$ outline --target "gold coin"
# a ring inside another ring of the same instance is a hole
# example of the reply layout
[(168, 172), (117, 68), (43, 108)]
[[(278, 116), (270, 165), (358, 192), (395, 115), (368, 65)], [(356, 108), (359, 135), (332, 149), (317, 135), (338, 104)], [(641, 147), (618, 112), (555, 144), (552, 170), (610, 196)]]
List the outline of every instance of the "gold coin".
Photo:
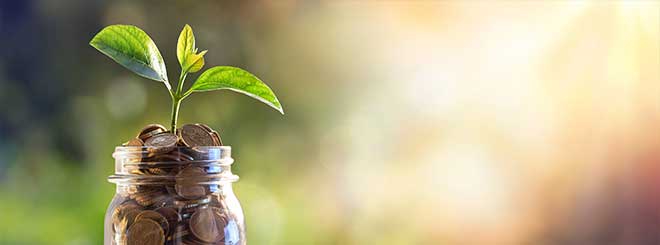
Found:
[(140, 139), (138, 138), (134, 138), (132, 139), (122, 145), (126, 146), (143, 146), (144, 142)]
[(141, 208), (137, 205), (131, 205), (121, 206), (116, 209), (113, 213), (113, 221), (114, 227), (116, 232), (125, 232), (126, 228), (133, 224), (137, 215), (141, 212)]
[(190, 210), (190, 209), (198, 207), (207, 204), (211, 202), (211, 198), (209, 196), (202, 198), (198, 199), (186, 200), (176, 200), (174, 201), (174, 205), (179, 208), (180, 213), (184, 213)]
[(133, 196), (133, 198), (136, 202), (142, 206), (146, 207), (152, 205), (153, 203), (150, 197), (145, 195), (137, 195)]
[(146, 169), (145, 173), (152, 175), (165, 175), (169, 172), (162, 168), (148, 168), (150, 169)]
[(203, 128), (209, 133), (214, 131), (211, 127), (205, 124), (200, 123), (196, 123), (194, 124)]
[(149, 124), (143, 128), (137, 136), (137, 138), (142, 139), (140, 140), (145, 141), (149, 138), (157, 134), (164, 133), (162, 132), (167, 132), (167, 130), (163, 125), (157, 124)]
[(129, 227), (127, 234), (127, 245), (162, 245), (165, 241), (165, 235), (161, 225), (154, 221), (150, 219), (142, 219), (135, 221), (135, 223)]
[(167, 234), (170, 226), (168, 221), (167, 218), (158, 212), (150, 210), (146, 210), (141, 212), (135, 217), (136, 221), (142, 219), (150, 219), (160, 224), (166, 234)]
[(164, 193), (161, 193), (161, 194), (153, 198), (152, 197), (153, 203), (152, 205), (157, 206), (161, 206), (167, 204), (173, 198), (169, 195)]
[(153, 187), (151, 188), (143, 188), (129, 195), (135, 201), (142, 206), (150, 206), (156, 204), (161, 204), (167, 202), (170, 196), (166, 194), (162, 188)]
[(217, 131), (214, 130), (206, 124), (196, 123), (195, 125), (199, 126), (205, 129), (212, 137), (214, 143), (213, 146), (222, 146), (222, 142), (220, 137)]
[(221, 138), (218, 132), (214, 131), (212, 132), (211, 133), (211, 134), (213, 138), (215, 145), (216, 146), (222, 146), (223, 144), (221, 140)]
[(181, 130), (178, 131), (181, 137), (182, 142), (188, 147), (203, 146), (210, 146), (214, 145), (213, 137), (211, 135), (204, 127), (198, 125), (192, 124), (186, 124), (182, 126)]
[(197, 183), (201, 177), (207, 174), (202, 168), (193, 166), (188, 166), (180, 171), (175, 177), (176, 182), (175, 189), (178, 195), (186, 199), (198, 199), (203, 197), (207, 195), (206, 187)]
[(148, 146), (153, 147), (153, 150), (157, 152), (166, 152), (172, 150), (176, 145), (177, 140), (178, 142), (178, 137), (175, 135), (171, 133), (161, 133), (151, 137), (145, 141), (145, 145)]
[(188, 230), (186, 225), (184, 224), (182, 224), (175, 227), (172, 233), (167, 239), (171, 241), (175, 241), (175, 244), (180, 244), (176, 242), (181, 242), (181, 239), (189, 234), (189, 230)]
[(159, 213), (164, 217), (165, 217), (168, 222), (169, 226), (169, 230), (172, 231), (174, 230), (179, 222), (181, 222), (182, 218), (180, 214), (174, 208), (166, 207), (162, 207), (154, 210)]
[(189, 224), (191, 233), (198, 239), (203, 242), (209, 243), (213, 243), (218, 241), (224, 237), (224, 227), (227, 225), (227, 221), (224, 215), (220, 211), (213, 207), (208, 208), (201, 208), (196, 211), (192, 216)]

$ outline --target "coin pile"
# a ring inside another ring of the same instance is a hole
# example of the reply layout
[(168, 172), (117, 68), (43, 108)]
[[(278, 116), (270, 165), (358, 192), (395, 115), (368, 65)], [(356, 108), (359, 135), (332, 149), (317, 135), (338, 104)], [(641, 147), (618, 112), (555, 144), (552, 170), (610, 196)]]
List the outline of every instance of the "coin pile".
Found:
[(174, 134), (170, 132), (163, 126), (159, 124), (150, 124), (143, 128), (136, 137), (123, 144), (123, 146), (148, 146), (156, 148), (161, 148), (162, 152), (177, 146), (191, 147), (202, 146), (221, 146), (222, 142), (218, 132), (204, 124), (197, 123), (195, 124), (186, 124), (176, 130), (177, 134)]
[(228, 209), (219, 185), (210, 185), (205, 176), (219, 173), (219, 169), (204, 164), (203, 157), (204, 151), (196, 148), (207, 146), (222, 146), (218, 132), (203, 124), (186, 124), (172, 133), (161, 125), (152, 124), (147, 126), (134, 138), (125, 143), (124, 146), (142, 146), (146, 150), (139, 159), (135, 159), (135, 164), (125, 163), (124, 167), (129, 168), (129, 174), (143, 176), (166, 176), (174, 178), (153, 178), (159, 181), (130, 184), (122, 193), (123, 197), (113, 206), (112, 217), (113, 244), (138, 244), (142, 245), (179, 244), (234, 244), (238, 241), (234, 234), (238, 232), (235, 218)]

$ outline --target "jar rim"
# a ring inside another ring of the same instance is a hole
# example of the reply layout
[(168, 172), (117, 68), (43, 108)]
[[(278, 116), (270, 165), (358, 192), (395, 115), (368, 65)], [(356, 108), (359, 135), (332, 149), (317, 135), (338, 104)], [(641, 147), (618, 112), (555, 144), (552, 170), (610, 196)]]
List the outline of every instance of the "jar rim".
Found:
[[(192, 150), (197, 152), (202, 153), (213, 155), (215, 159), (231, 158), (231, 146), (198, 146), (192, 147), (180, 146), (176, 146), (168, 149), (170, 151), (185, 151)], [(136, 156), (140, 156), (143, 154), (147, 154), (162, 151), (163, 148), (156, 147), (150, 146), (117, 146), (112, 154), (113, 158), (118, 159), (118, 158)]]
[[(117, 146), (112, 155), (115, 160), (115, 174), (110, 176), (108, 180), (113, 183), (118, 183), (160, 184), (176, 180), (174, 176), (163, 173), (158, 173), (150, 172), (156, 169), (168, 169), (168, 170), (180, 168), (184, 165), (202, 168), (210, 172), (200, 177), (196, 182), (203, 183), (226, 182), (235, 182), (239, 177), (233, 174), (230, 167), (235, 160), (231, 157), (231, 146), (210, 146), (188, 147), (183, 146), (169, 147), (165, 149), (161, 147), (143, 146)], [(150, 158), (162, 154), (163, 158)], [(145, 176), (144, 171), (152, 173)], [(183, 155), (187, 158), (184, 160), (180, 159)]]
[[(150, 185), (155, 185), (172, 184), (176, 183), (176, 176), (147, 176), (128, 174), (115, 174), (108, 177), (108, 182), (121, 185), (129, 184)], [(230, 183), (235, 182), (239, 180), (239, 176), (229, 173), (219, 173), (215, 174), (206, 174), (206, 175), (197, 177), (197, 180), (193, 182), (197, 185), (210, 185), (215, 184)]]
[[(147, 151), (151, 149), (156, 149), (159, 147), (147, 146), (116, 146), (115, 148), (115, 152), (127, 152), (136, 153), (140, 150), (145, 151)], [(231, 146), (226, 146), (222, 145), (224, 146), (194, 146), (196, 147), (178, 146), (171, 148), (173, 149), (216, 149), (224, 151), (231, 151)]]

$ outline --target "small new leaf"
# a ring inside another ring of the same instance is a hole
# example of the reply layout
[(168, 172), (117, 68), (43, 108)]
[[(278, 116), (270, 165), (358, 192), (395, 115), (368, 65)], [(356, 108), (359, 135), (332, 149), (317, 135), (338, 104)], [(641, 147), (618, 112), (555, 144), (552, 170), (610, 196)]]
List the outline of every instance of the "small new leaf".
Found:
[(240, 68), (225, 66), (217, 66), (207, 70), (200, 75), (191, 87), (189, 92), (199, 92), (224, 89), (230, 90), (244, 94), (256, 99), (268, 105), (284, 114), (282, 107), (276, 96), (270, 88), (258, 78), (254, 75)]
[(196, 52), (195, 43), (195, 38), (191, 27), (187, 23), (182, 30), (178, 39), (177, 48), (177, 57), (179, 62), (183, 68), (188, 56)]
[(164, 83), (169, 91), (171, 88), (167, 76), (165, 64), (159, 51), (152, 39), (142, 30), (137, 27), (130, 25), (111, 25), (101, 30), (90, 42), (89, 44), (121, 65), (141, 76)]
[(207, 51), (206, 49), (198, 54), (190, 54), (187, 58), (185, 64), (186, 67), (182, 69), (187, 72), (190, 73), (194, 73), (200, 70), (204, 66), (205, 62), (204, 57), (203, 57)]

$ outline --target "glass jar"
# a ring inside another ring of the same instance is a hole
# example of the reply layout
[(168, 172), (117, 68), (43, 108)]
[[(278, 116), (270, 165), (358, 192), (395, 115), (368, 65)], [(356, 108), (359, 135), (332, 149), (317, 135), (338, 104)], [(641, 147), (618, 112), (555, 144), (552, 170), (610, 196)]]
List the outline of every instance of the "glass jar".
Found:
[(242, 209), (232, 189), (232, 183), (239, 179), (231, 171), (231, 148), (227, 146), (193, 147), (179, 147), (167, 149), (135, 146), (116, 147), (114, 154), (115, 162), (115, 174), (109, 177), (109, 181), (116, 184), (116, 193), (106, 212), (104, 228), (104, 244), (138, 244), (142, 245), (161, 244), (234, 244), (245, 245), (246, 241), (244, 219)]

